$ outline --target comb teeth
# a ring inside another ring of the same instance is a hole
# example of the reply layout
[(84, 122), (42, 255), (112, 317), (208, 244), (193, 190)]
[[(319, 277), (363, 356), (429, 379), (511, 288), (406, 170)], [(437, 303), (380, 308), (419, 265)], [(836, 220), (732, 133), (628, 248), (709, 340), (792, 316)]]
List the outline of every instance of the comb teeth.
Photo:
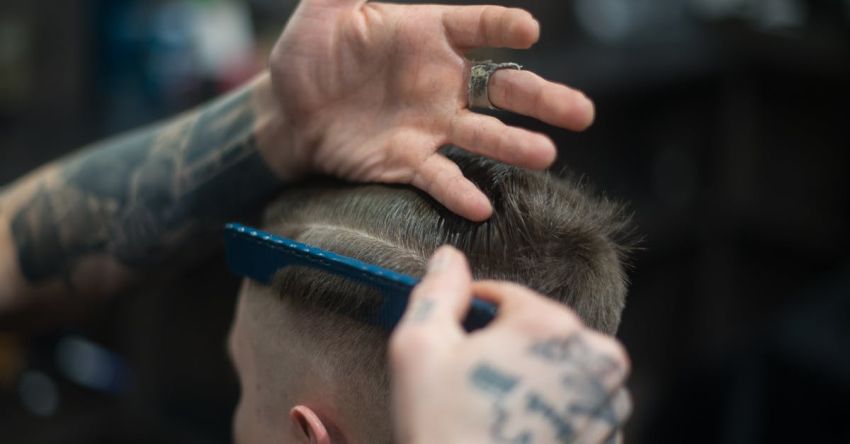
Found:
[[(374, 288), (379, 291), (383, 299), (379, 309), (374, 317), (365, 321), (389, 331), (395, 327), (404, 313), (411, 292), (418, 283), (416, 278), (355, 259), (298, 242), (237, 223), (230, 223), (225, 226), (224, 237), (227, 263), (231, 271), (241, 276), (255, 280), (265, 285), (269, 285), (277, 271), (287, 266), (305, 266), (334, 274)], [(464, 324), (465, 330), (470, 331), (481, 328), (491, 321), (497, 312), (494, 305), (474, 298)]]

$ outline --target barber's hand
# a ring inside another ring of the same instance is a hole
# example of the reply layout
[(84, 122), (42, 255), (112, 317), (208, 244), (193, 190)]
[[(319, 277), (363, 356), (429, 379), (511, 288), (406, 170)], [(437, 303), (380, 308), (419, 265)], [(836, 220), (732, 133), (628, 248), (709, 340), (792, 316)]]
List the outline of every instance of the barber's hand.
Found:
[[(613, 339), (590, 330), (566, 307), (516, 284), (500, 282), (472, 282), (468, 266), (462, 254), (449, 247), (442, 247), (431, 260), (428, 273), (412, 294), (409, 308), (390, 340), (390, 356), (396, 432), (399, 442), (422, 444), (521, 442), (550, 443), (615, 443), (621, 440), (619, 429), (632, 411), (629, 396), (623, 385), (629, 366), (628, 359), (620, 345)], [(499, 316), (487, 327), (469, 335), (462, 330), (461, 320), (470, 303), (471, 293), (499, 305)]]
[[(293, 148), (280, 161), (279, 168), (289, 168), (291, 176), (316, 172), (338, 176), (349, 180), (409, 183), (427, 192), (454, 212), (473, 220), (485, 220), (493, 211), (487, 199), (472, 183), (464, 178), (458, 167), (437, 152), (439, 147), (449, 143), (511, 164), (538, 169), (548, 167), (557, 155), (552, 141), (544, 135), (505, 125), (497, 119), (467, 110), (467, 90), (470, 65), (464, 53), (478, 47), (528, 48), (539, 39), (539, 23), (526, 11), (493, 6), (400, 5), (354, 0), (302, 0), (270, 56), (272, 79)], [(583, 130), (593, 121), (593, 105), (581, 92), (547, 81), (530, 72), (502, 70), (491, 76), (489, 98), (495, 106), (574, 130)]]

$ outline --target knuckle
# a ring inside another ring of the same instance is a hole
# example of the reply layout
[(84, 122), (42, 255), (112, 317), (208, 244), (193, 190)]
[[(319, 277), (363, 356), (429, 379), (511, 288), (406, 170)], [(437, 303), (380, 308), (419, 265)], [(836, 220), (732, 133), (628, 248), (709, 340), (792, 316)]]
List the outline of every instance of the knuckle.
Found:
[(489, 40), (491, 34), (490, 29), (491, 27), (489, 21), (491, 6), (487, 6), (481, 10), (478, 22), (478, 31), (479, 35), (484, 36), (484, 40)]
[(445, 198), (445, 184), (454, 173), (450, 165), (442, 164), (439, 161), (439, 157), (432, 156), (423, 161), (417, 169), (413, 184), (439, 200), (441, 197)]
[(509, 162), (513, 162), (516, 160), (512, 149), (513, 143), (512, 131), (508, 130), (502, 132), (495, 137), (493, 143), (493, 147), (494, 151), (502, 161)]
[(530, 88), (532, 92), (530, 94), (533, 99), (534, 105), (534, 109), (539, 110), (543, 110), (547, 102), (548, 97), (546, 85), (546, 81), (540, 77), (536, 75), (532, 76), (532, 80)]
[(576, 313), (571, 308), (556, 302), (547, 299), (541, 302), (545, 303), (541, 308), (548, 314), (547, 318), (551, 319), (552, 325), (556, 326), (560, 329), (565, 329), (570, 332), (583, 329), (584, 325), (582, 321)]
[(621, 369), (626, 373), (630, 372), (631, 366), (631, 362), (625, 349), (622, 344), (618, 341), (609, 338), (610, 350), (610, 356), (619, 364)]
[(484, 20), (481, 21), (487, 23), (486, 28), (488, 40), (495, 42), (500, 42), (509, 21), (508, 13), (506, 15), (507, 8), (495, 5), (490, 5), (485, 7), (483, 14)]
[(421, 164), (424, 159), (420, 150), (410, 148), (417, 146), (416, 139), (405, 133), (398, 133), (391, 136), (387, 144), (388, 148), (385, 157), (388, 165), (392, 166), (403, 165), (408, 166)]
[(499, 101), (495, 104), (503, 108), (508, 108), (513, 107), (515, 95), (515, 87), (511, 81), (507, 77), (508, 71), (502, 71), (499, 76), (494, 76), (492, 80), (495, 80), (493, 89), (496, 93), (494, 98)]
[(589, 347), (590, 355), (593, 363), (593, 368), (605, 375), (606, 385), (613, 388), (621, 386), (628, 376), (630, 372), (631, 364), (624, 347), (614, 338), (589, 329), (586, 329), (581, 333)]
[(509, 9), (505, 7), (497, 5), (485, 5), (482, 9), (482, 15), (483, 21), (488, 21), (499, 20), (503, 19), (503, 14)]
[(538, 306), (530, 306), (521, 311), (517, 315), (517, 319), (524, 329), (535, 336), (544, 337), (559, 335), (570, 334), (581, 328), (580, 320), (571, 312), (567, 310), (563, 310), (563, 307), (542, 305)]
[(469, 135), (470, 143), (476, 146), (480, 146), (484, 140), (484, 133), (483, 126), (479, 123), (475, 123), (470, 125), (469, 131)]
[(616, 339), (600, 335), (601, 338), (600, 343), (600, 352), (613, 363), (614, 363), (624, 378), (628, 375), (631, 369), (631, 362), (625, 349)]
[(633, 398), (629, 390), (623, 387), (620, 392), (620, 410), (623, 423), (630, 415), (633, 410), (634, 404)]

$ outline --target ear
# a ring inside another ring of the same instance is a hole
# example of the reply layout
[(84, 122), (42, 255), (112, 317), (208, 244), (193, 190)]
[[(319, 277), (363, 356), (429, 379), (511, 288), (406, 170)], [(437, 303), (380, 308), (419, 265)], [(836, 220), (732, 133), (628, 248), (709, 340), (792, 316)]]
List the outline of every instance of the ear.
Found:
[(290, 419), (295, 427), (297, 433), (300, 431), (301, 436), (308, 442), (312, 444), (331, 444), (331, 440), (327, 429), (322, 421), (315, 412), (308, 407), (301, 405), (297, 405), (291, 409), (289, 413)]

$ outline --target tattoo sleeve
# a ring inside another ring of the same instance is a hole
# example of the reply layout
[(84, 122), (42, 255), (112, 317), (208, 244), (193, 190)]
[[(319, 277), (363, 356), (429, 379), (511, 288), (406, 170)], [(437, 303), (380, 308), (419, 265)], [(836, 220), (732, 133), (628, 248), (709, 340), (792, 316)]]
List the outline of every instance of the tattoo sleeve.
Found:
[(256, 140), (257, 112), (251, 98), (255, 88), (251, 85), (206, 107), (170, 122), (98, 144), (44, 171), (26, 193), (16, 199), (20, 204), (9, 210), (8, 219), (20, 271), (27, 283), (34, 285), (54, 280), (63, 280), (68, 290), (73, 290), (75, 268), (88, 257), (104, 256), (139, 276), (184, 266), (198, 255), (211, 250), (206, 245), (216, 245), (220, 224), (227, 219), (238, 218), (256, 210), (280, 188), (281, 182), (259, 154)]

